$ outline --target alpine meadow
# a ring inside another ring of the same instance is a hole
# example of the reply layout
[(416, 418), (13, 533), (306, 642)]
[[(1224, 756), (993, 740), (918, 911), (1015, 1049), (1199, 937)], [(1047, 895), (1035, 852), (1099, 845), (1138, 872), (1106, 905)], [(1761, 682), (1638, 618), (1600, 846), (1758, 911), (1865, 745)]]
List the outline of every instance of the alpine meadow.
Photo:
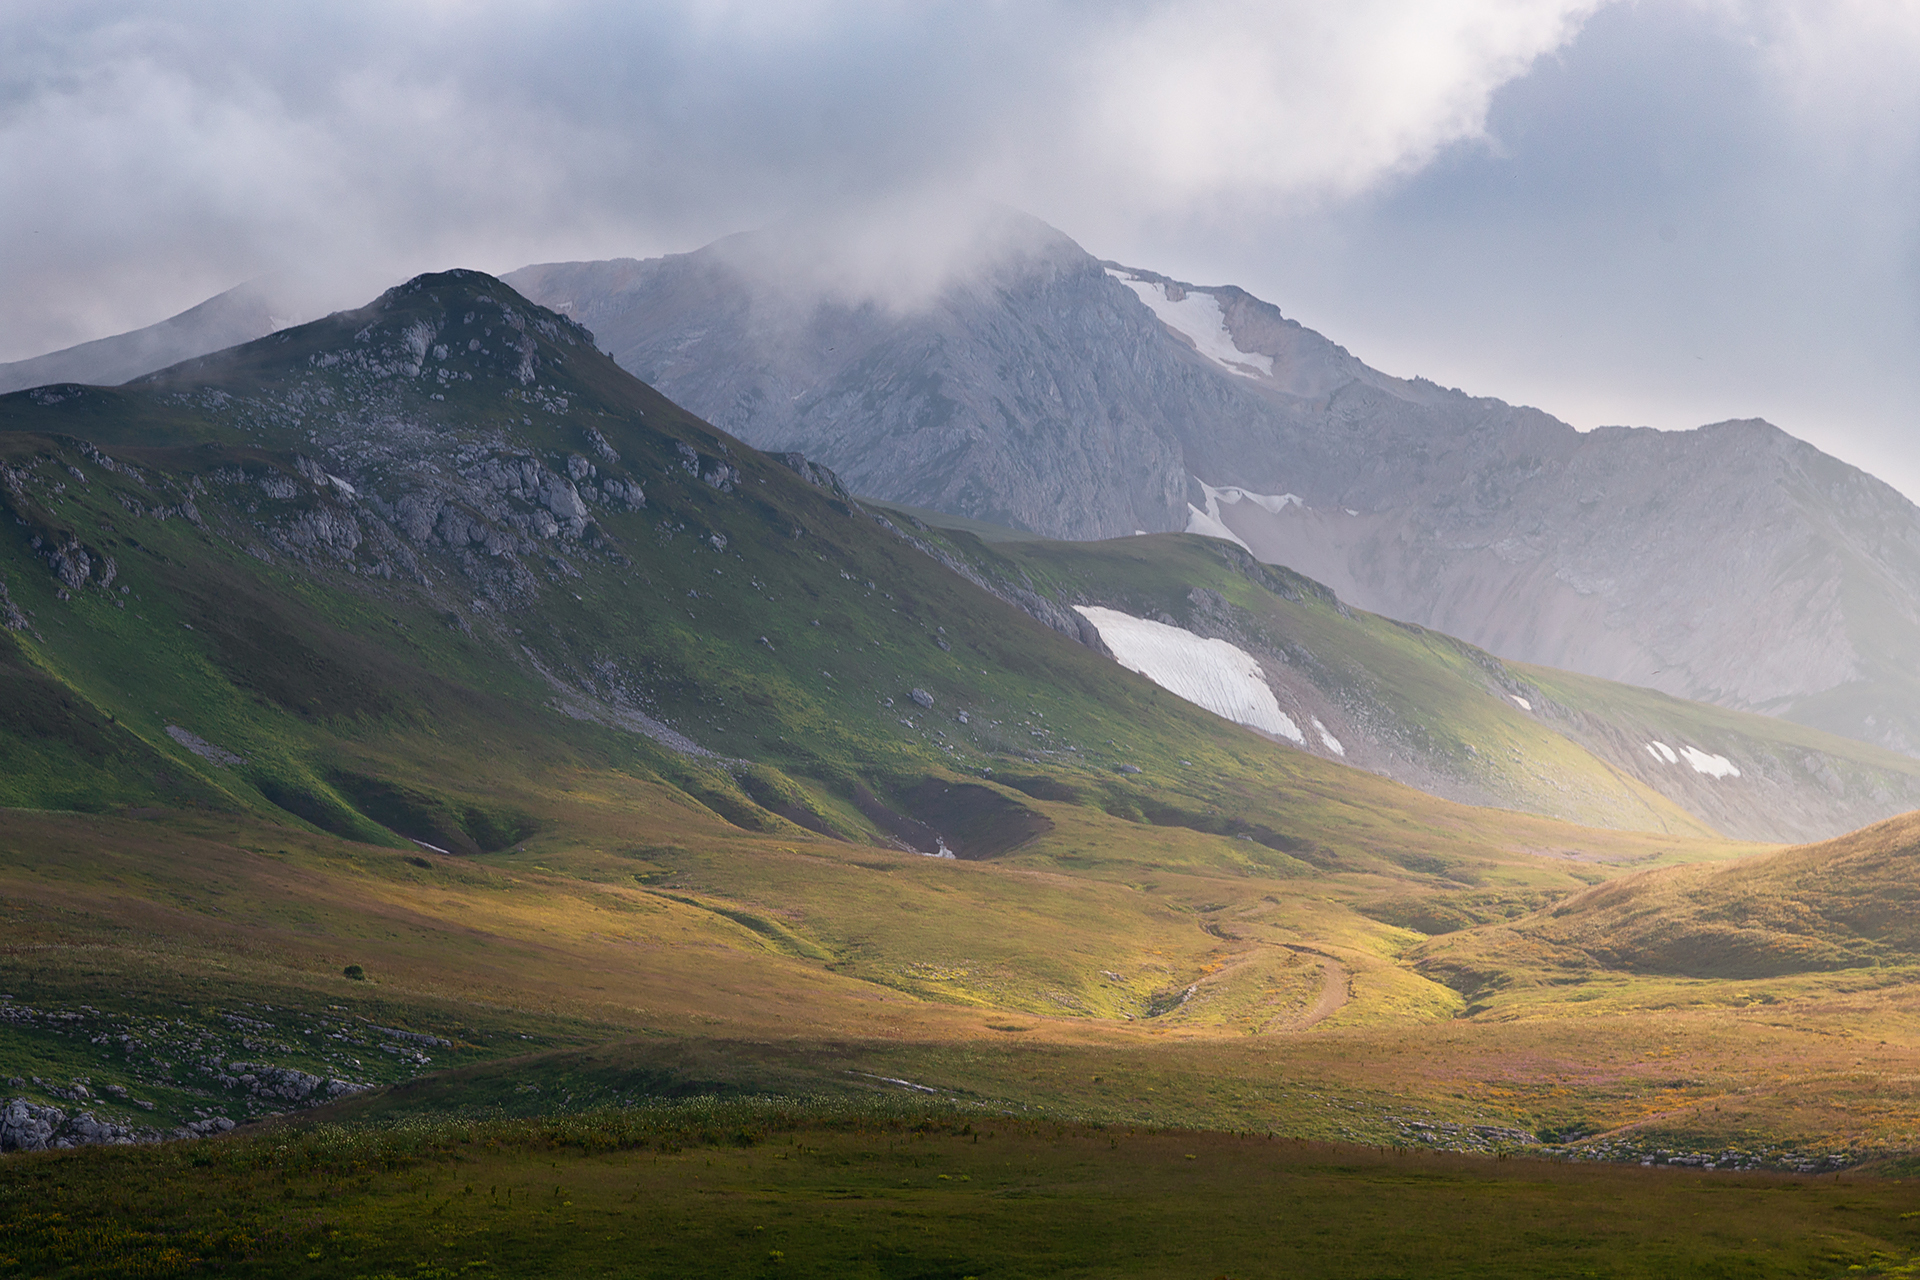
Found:
[[(1815, 1277), (1920, 1275), (1920, 509), (1909, 498), (1912, 238), (1897, 133), (1920, 48), (1909, 14), (1547, 1), (1355, 10), (1164, 0), (1118, 10), (564, 3), (507, 20), (487, 4), (278, 15), (114, 4), (0, 20), (0, 159), (19, 181), (0, 213), (0, 1181), (0, 1277), (874, 1277)], [(1380, 370), (1301, 317), (1387, 366), (1508, 381), (1548, 410)]]

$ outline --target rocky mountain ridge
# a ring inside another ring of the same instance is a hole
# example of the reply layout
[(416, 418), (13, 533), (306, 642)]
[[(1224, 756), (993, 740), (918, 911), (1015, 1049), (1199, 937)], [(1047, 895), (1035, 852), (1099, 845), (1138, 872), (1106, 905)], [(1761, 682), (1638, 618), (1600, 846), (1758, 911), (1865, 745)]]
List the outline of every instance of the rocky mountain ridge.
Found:
[(1763, 711), (1909, 753), (1920, 750), (1920, 688), (1907, 655), (1920, 650), (1920, 511), (1891, 487), (1761, 421), (1730, 422), (1683, 433), (1617, 428), (1581, 433), (1541, 411), (1382, 373), (1239, 288), (1198, 286), (1095, 258), (1052, 229), (1028, 227), (993, 267), (957, 280), (929, 304), (908, 310), (796, 286), (772, 231), (665, 258), (530, 266), (508, 278), (530, 297), (582, 320), (625, 368), (755, 446), (802, 452), (837, 470), (856, 492), (1075, 540), (1178, 528), (1226, 538), (1329, 585), (1351, 604), (1447, 632), (1500, 654), (1741, 709)]
[[(1097, 260), (1050, 227), (1009, 217), (1004, 252), (924, 305), (896, 307), (823, 288), (771, 232), (729, 238), (690, 255), (528, 267), (511, 277), (527, 294), (592, 327), (623, 366), (750, 444), (818, 459), (860, 493), (1067, 539), (1179, 529), (1225, 538), (1325, 583), (1354, 605), (1444, 631), (1502, 655), (1803, 722), (1911, 754), (1920, 749), (1920, 687), (1906, 658), (1920, 643), (1920, 517), (1896, 490), (1759, 420), (1677, 433), (1616, 427), (1580, 433), (1542, 412), (1383, 373), (1240, 288), (1190, 285), (1147, 270)], [(169, 352), (267, 333), (273, 321), (234, 291), (152, 329), (5, 368), (25, 378), (58, 356), (69, 380), (106, 383), (157, 357), (151, 335), (169, 329)]]

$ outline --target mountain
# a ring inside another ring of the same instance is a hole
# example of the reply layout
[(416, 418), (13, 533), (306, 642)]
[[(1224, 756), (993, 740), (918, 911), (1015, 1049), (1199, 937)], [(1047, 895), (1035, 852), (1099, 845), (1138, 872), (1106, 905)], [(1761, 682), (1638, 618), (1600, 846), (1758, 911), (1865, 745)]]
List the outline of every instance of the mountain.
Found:
[[(1014, 530), (904, 508), (891, 515), (906, 535), (1058, 632), (1107, 648), (1077, 608), (1115, 610), (1143, 629), (1178, 620), (1177, 646), (1224, 640), (1257, 664), (1273, 708), (1259, 728), (1330, 763), (1351, 765), (1458, 802), (1536, 813), (1594, 826), (1777, 841), (1825, 838), (1920, 804), (1920, 767), (1909, 759), (1788, 726), (1500, 659), (1444, 634), (1367, 615), (1302, 575), (1266, 572), (1238, 549), (1189, 538), (1128, 539), (1109, 545), (1004, 541)], [(300, 449), (309, 473), (341, 477), (354, 493), (339, 513), (324, 505), (254, 548), (261, 557), (314, 538), (355, 540), (351, 560), (390, 581), (396, 573), (424, 590), (432, 558), (452, 552), (451, 535), (468, 530), (461, 556), (442, 564), (435, 607), (471, 622), (475, 607), (447, 592), (446, 582), (464, 581), (484, 608), (541, 600), (539, 559), (555, 553), (576, 572), (580, 537), (603, 537), (615, 511), (653, 482), (627, 464), (616, 472), (590, 437), (571, 438), (563, 454), (527, 421), (472, 438), (473, 425), (497, 419), (500, 401), (468, 380), (476, 365), (494, 380), (504, 355), (480, 322), (480, 349), (435, 355), (451, 323), (432, 309), (399, 323), (395, 302), (328, 322), (369, 336), (336, 346), (307, 347), (320, 329), (183, 364), (109, 394), (55, 384), (15, 399), (25, 430), (95, 406), (70, 433), (91, 440), (222, 438), (221, 414), (129, 438), (130, 422), (152, 422), (156, 387), (186, 388), (252, 403), (253, 423), (280, 422), (279, 447)], [(608, 387), (557, 386), (568, 360), (606, 363), (583, 329), (552, 316), (553, 331), (572, 339), (539, 356), (545, 331), (533, 328), (527, 371), (514, 364), (505, 392), (551, 404), (607, 404)], [(617, 658), (604, 635), (599, 649), (541, 652), (547, 673), (660, 667), (663, 639), (627, 637)], [(267, 792), (356, 829), (355, 800), (293, 761)], [(458, 423), (458, 429), (386, 435), (401, 390), (427, 380), (425, 421)], [(656, 710), (644, 713), (662, 734), (727, 756), (763, 758), (757, 743), (714, 741), (708, 730), (663, 725)], [(884, 795), (863, 735), (835, 748), (837, 777), (869, 774), (861, 786)], [(306, 420), (318, 396), (336, 404), (333, 432), (287, 430), (287, 414)], [(368, 343), (394, 343), (371, 383), (338, 382), (363, 367)], [(665, 682), (694, 689), (727, 679), (715, 650), (710, 664)], [(942, 746), (973, 762), (986, 744), (976, 728)], [(319, 363), (300, 371), (296, 394), (288, 370), (268, 371), (296, 349)], [(441, 451), (481, 447), (493, 461), (447, 464)], [(420, 839), (467, 849), (469, 839), (440, 826)], [(652, 394), (632, 383), (599, 413), (627, 413), (627, 398)], [(872, 709), (838, 707), (833, 722), (859, 725)], [(469, 293), (505, 287), (454, 276), (448, 286)], [(1238, 704), (1202, 702), (1229, 720), (1250, 721)], [(818, 763), (784, 760), (775, 767), (818, 777)], [(932, 678), (904, 672), (895, 699)], [(722, 539), (763, 540), (764, 529), (721, 531)], [(765, 660), (734, 648), (730, 671)], [(810, 464), (797, 463), (829, 488), (841, 482)], [(959, 837), (932, 824), (920, 843)], [(1148, 674), (1190, 696), (1165, 669)], [(621, 705), (594, 712), (603, 718), (637, 713)], [(296, 468), (289, 492), (313, 487)], [(543, 609), (577, 605), (568, 591)], [(526, 325), (524, 301), (504, 304)], [(871, 829), (857, 811), (849, 832)], [(713, 649), (705, 635), (683, 647)], [(711, 710), (682, 709), (702, 723)], [(852, 792), (818, 804), (850, 804)]]
[[(1061, 631), (1108, 649), (1124, 664), (1218, 713), (1332, 761), (1368, 770), (1451, 800), (1542, 814), (1592, 826), (1676, 832), (1712, 832), (1740, 839), (1786, 842), (1830, 837), (1920, 807), (1920, 760), (1772, 718), (1689, 702), (1642, 688), (1505, 660), (1441, 633), (1351, 609), (1324, 586), (1284, 569), (1263, 566), (1239, 546), (1189, 535), (1153, 535), (1086, 544), (1003, 537), (982, 541), (978, 523), (919, 509), (883, 507), (935, 555)], [(1236, 680), (1233, 661), (1251, 662), (1255, 679)]]
[[(1639, 970), (1614, 952), (1581, 966), (1534, 933), (1587, 890), (1642, 870), (1767, 852), (1715, 833), (1765, 818), (1778, 834), (1850, 821), (1913, 784), (1908, 762), (1804, 728), (1506, 661), (1432, 631), (1369, 614), (1224, 540), (1176, 532), (1077, 546), (867, 505), (818, 462), (758, 452), (619, 369), (588, 330), (476, 272), (415, 278), (369, 304), (109, 388), (56, 383), (0, 398), (0, 1046), (0, 1147), (196, 1136), (293, 1110), (328, 1118), (458, 1116), (357, 1132), (483, 1151), (505, 1116), (532, 1116), (548, 1157), (596, 1139), (579, 1109), (771, 1094), (855, 1132), (899, 1096), (943, 1107), (989, 1145), (1032, 1120), (1100, 1123), (1105, 1137), (1172, 1125), (1483, 1153), (1658, 1118), (1639, 1143), (1586, 1149), (1612, 1159), (1724, 1149), (1773, 1169), (1832, 1168), (1895, 1151), (1911, 1127), (1883, 1090), (1913, 1074), (1903, 973), (1814, 967), (1777, 982)], [(357, 1147), (327, 1135), (328, 1213), (345, 1237), (361, 1220)], [(279, 1171), (304, 1129), (283, 1121), (256, 1150)], [(1539, 813), (1458, 803), (1395, 781), (1395, 774)], [(1860, 867), (1861, 895), (1905, 885), (1886, 858)], [(1738, 893), (1700, 905), (1701, 921), (1725, 924), (1750, 907)], [(59, 1154), (8, 1165), (48, 1179), (71, 1168)], [(38, 1208), (34, 1239), (73, 1236)], [(163, 1166), (224, 1175), (173, 1148)], [(308, 1217), (276, 1189), (261, 1212)], [(1612, 815), (1613, 829), (1544, 815)]]
[[(110, 388), (56, 384), (0, 398), (0, 877), (11, 943), (0, 956), (0, 1052), (20, 1092), (0, 1104), (9, 1144), (156, 1136), (279, 1111), (534, 1047), (584, 1046), (647, 1031), (824, 1037), (979, 1037), (1010, 1009), (1070, 1020), (1243, 1030), (1323, 1022), (1352, 974), (1363, 975), (1351, 1016), (1452, 1008), (1452, 993), (1393, 964), (1402, 931), (1349, 905), (1389, 884), (1417, 900), (1492, 885), (1466, 917), (1517, 910), (1635, 864), (1742, 851), (1651, 791), (1666, 830), (1610, 831), (1451, 803), (1230, 723), (1067, 636), (953, 568), (908, 524), (865, 508), (816, 464), (761, 454), (679, 409), (604, 357), (586, 330), (474, 272), (416, 278), (370, 304)], [(1216, 558), (1214, 543), (1173, 534), (1195, 573), (1258, 606), (1268, 588)]]
[(1230, 539), (1333, 588), (1349, 604), (1446, 632), (1500, 655), (1777, 716), (1912, 754), (1920, 749), (1920, 512), (1892, 488), (1761, 421), (1730, 422), (1682, 433), (1616, 428), (1581, 433), (1542, 412), (1381, 373), (1240, 288), (1196, 286), (1095, 258), (1049, 227), (1012, 218), (1002, 253), (922, 304), (898, 307), (817, 282), (779, 230), (736, 236), (683, 256), (527, 267), (509, 278), (530, 297), (591, 324), (615, 359), (677, 401), (757, 447), (801, 451), (840, 472), (857, 492), (1069, 539), (1185, 529)]
[(252, 282), (232, 288), (172, 317), (146, 327), (16, 362), (0, 363), (0, 393), (60, 382), (115, 386), (154, 370), (265, 336), (287, 323), (284, 305), (277, 303), (263, 283)]
[(61, 383), (0, 398), (11, 659), (5, 803), (100, 811), (176, 802), (271, 816), (358, 840), (483, 854), (542, 826), (531, 803), (499, 800), (504, 762), (523, 757), (642, 772), (740, 830), (800, 833), (983, 859), (1018, 849), (1052, 826), (1021, 787), (986, 776), (1008, 758), (1058, 776), (1049, 787), (1101, 812), (1152, 813), (1154, 825), (1255, 832), (1250, 857), (1378, 860), (1382, 856), (1313, 813), (1435, 803), (1418, 793), (1258, 736), (1175, 697), (958, 574), (804, 458), (764, 456), (692, 417), (615, 366), (577, 324), (533, 306), (492, 278), (464, 272), (418, 278), (369, 305), (108, 389)]

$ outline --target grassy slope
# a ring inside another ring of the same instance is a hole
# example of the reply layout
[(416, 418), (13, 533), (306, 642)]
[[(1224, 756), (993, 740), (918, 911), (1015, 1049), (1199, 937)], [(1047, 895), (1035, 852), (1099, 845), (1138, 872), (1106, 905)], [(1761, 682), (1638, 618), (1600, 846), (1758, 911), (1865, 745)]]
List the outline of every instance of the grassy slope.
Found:
[(533, 1124), (457, 1123), (379, 1131), (276, 1134), (199, 1151), (88, 1152), (16, 1161), (0, 1172), (0, 1275), (176, 1275), (198, 1261), (241, 1275), (450, 1277), (455, 1275), (808, 1276), (1276, 1275), (1357, 1276), (1695, 1276), (1912, 1275), (1920, 1249), (1912, 1184), (1626, 1171), (1333, 1148), (1254, 1133), (1174, 1133), (1029, 1121), (940, 1108), (701, 1104)]
[[(1300, 699), (1297, 710), (1335, 723), (1352, 759), (1440, 794), (1602, 826), (1691, 833), (1717, 832), (1750, 839), (1805, 840), (1837, 834), (1920, 803), (1920, 761), (1778, 719), (1691, 703), (1634, 687), (1501, 660), (1445, 635), (1346, 608), (1320, 586), (1282, 569), (1259, 565), (1231, 545), (1183, 535), (1156, 535), (1095, 544), (977, 542), (969, 530), (923, 531), (991, 579), (1031, 588), (1061, 603), (1099, 603), (1141, 616), (1164, 616), (1207, 635), (1221, 631), (1265, 656), (1273, 679)], [(1715, 778), (1650, 755), (1655, 740), (1734, 758), (1743, 772), (1736, 778)], [(1193, 593), (1214, 591), (1229, 607), (1225, 616)]]
[(1714, 868), (1671, 869), (1633, 876), (1580, 894), (1548, 910), (1453, 945), (1433, 944), (1432, 956), (1524, 946), (1560, 965), (1691, 979), (1730, 979), (1745, 982), (1851, 971), (1910, 972), (1920, 961), (1920, 941), (1914, 906), (1920, 895), (1920, 820), (1911, 817), (1880, 824), (1831, 842), (1761, 855)]
[[(426, 1031), (457, 1042), (427, 1065), (356, 1055), (368, 1079), (465, 1062), (457, 1075), (392, 1099), (550, 1106), (569, 1095), (630, 1098), (694, 1085), (844, 1087), (850, 1071), (931, 1079), (944, 1091), (1047, 1111), (1383, 1140), (1406, 1138), (1409, 1109), (1448, 1124), (1655, 1126), (1668, 1142), (1775, 1141), (1858, 1153), (1898, 1148), (1907, 1112), (1852, 1107), (1912, 1069), (1903, 1033), (1855, 1071), (1856, 1043), (1899, 1013), (1886, 999), (1837, 1009), (1833, 975), (1813, 975), (1758, 1024), (1722, 985), (1512, 1018), (1497, 1009), (1458, 1019), (1480, 995), (1454, 971), (1408, 963), (1425, 934), (1512, 919), (1639, 865), (1732, 857), (1754, 848), (1691, 835), (1605, 831), (1449, 803), (1228, 727), (967, 585), (857, 509), (680, 414), (589, 350), (569, 347), (538, 404), (479, 363), (442, 403), (403, 379), (314, 364), (385, 314), (372, 312), (270, 339), (144, 388), (0, 400), (13, 522), (0, 527), (0, 571), (31, 626), (9, 637), (4, 733), (14, 805), (97, 811), (90, 817), (13, 808), (0, 826), (0, 888), (15, 926), (0, 971), (15, 1000), (75, 1013), (91, 1034), (140, 1013), (213, 1027), (242, 1005), (313, 1067), (304, 1028), (329, 1013)], [(531, 588), (416, 539), (417, 575), (375, 534), (414, 474), (350, 433), (403, 412), (438, 431), (422, 458), (515, 447), (558, 466), (594, 426), (648, 490), (645, 511), (594, 509), (598, 537), (518, 554)], [(1189, 539), (1139, 539), (1110, 554), (1024, 546), (1044, 575), (1102, 574), (1182, 608), (1197, 572), (1249, 612), (1410, 672), (1407, 717), (1442, 733), (1469, 713), (1547, 752), (1545, 730), (1507, 714), (1442, 640), (1285, 599)], [(45, 1020), (7, 1025), (8, 1053), (132, 1088), (177, 1117), (223, 1101), (206, 1078), (76, 1039)], [(359, 500), (311, 483), (292, 458), (328, 422)], [(606, 723), (635, 708), (675, 724), (722, 757), (683, 757)], [(353, 516), (368, 535), (349, 555), (299, 547), (289, 533), (325, 513)], [(117, 566), (62, 595), (43, 552), (69, 538)], [(918, 821), (947, 831), (970, 860), (930, 860), (883, 846)], [(1745, 1036), (1799, 1065), (1755, 1102), (1758, 1067), (1730, 1049)], [(679, 444), (741, 472), (730, 494), (681, 469)], [(243, 760), (220, 766), (181, 747), (166, 728), (178, 724)], [(140, 474), (103, 466), (79, 436), (101, 438)], [(417, 320), (428, 303), (403, 295), (392, 324)], [(408, 838), (463, 850), (460, 860), (422, 853)], [(1716, 1107), (1747, 1097), (1739, 1125)]]

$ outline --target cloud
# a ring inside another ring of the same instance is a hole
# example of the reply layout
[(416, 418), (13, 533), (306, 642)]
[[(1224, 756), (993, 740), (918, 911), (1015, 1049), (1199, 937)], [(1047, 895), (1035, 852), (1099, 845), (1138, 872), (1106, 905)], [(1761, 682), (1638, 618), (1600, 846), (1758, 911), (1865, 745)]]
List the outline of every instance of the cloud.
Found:
[(1379, 366), (1538, 405), (1582, 425), (1621, 421), (1671, 427), (1760, 413), (1920, 494), (1911, 407), (1920, 396), (1920, 8), (1906, 0), (1024, 0), (426, 0), (281, 7), (233, 0), (16, 0), (0, 9), (0, 297), (0, 359), (17, 358), (157, 320), (256, 274), (293, 271), (308, 283), (307, 310), (357, 303), (418, 270), (672, 252), (776, 221), (796, 227), (785, 249), (839, 287), (910, 302), (983, 253), (981, 207), (994, 201), (1040, 215), (1098, 252), (1186, 278), (1249, 287)]
[(1539, 406), (1582, 426), (1619, 423), (1681, 429), (1733, 417), (1762, 416), (1920, 496), (1920, 458), (1911, 426), (1920, 390), (1920, 98), (1920, 10), (1907, 3), (1699, 0), (1695, 3), (1614, 5), (1591, 14), (1577, 38), (1494, 92), (1482, 140), (1442, 149), (1425, 165), (1322, 212), (1271, 219), (1245, 218), (1208, 239), (1158, 240), (1158, 269), (1233, 280), (1266, 295), (1380, 367)]
[(501, 271), (539, 257), (659, 252), (794, 214), (872, 227), (940, 223), (941, 213), (985, 199), (1033, 209), (1073, 229), (1256, 205), (1300, 205), (1352, 197), (1481, 132), (1492, 93), (1575, 35), (1594, 0), (1358, 0), (1350, 5), (1236, 0), (958, 3), (954, 0), (666, 0), (645, 6), (580, 2), (263, 5), (234, 3), (25, 3), (0, 20), (0, 166), (27, 197), (0, 204), (0, 287), (12, 303), (0, 320), (0, 358), (11, 358), (156, 319), (255, 273), (294, 267), (322, 280), (340, 305), (415, 271), (463, 263)]
[(1097, 164), (1149, 202), (1179, 205), (1222, 197), (1294, 200), (1355, 195), (1389, 175), (1417, 168), (1448, 144), (1481, 135), (1493, 91), (1572, 38), (1598, 0), (1543, 2), (1358, 0), (1345, 4), (1206, 0), (1157, 7), (1105, 34), (1075, 70), (1079, 83), (1067, 100), (1088, 105), (1076, 115), (1080, 143)]

